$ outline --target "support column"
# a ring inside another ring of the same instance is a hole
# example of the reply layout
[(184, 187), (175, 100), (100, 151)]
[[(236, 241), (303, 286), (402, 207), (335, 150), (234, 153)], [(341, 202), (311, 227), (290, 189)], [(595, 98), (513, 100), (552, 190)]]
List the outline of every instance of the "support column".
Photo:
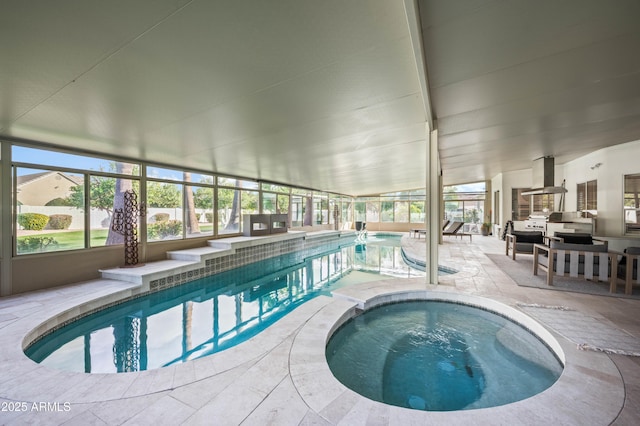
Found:
[(11, 144), (7, 142), (2, 142), (0, 155), (2, 161), (0, 165), (0, 197), (1, 201), (0, 220), (0, 234), (1, 238), (0, 255), (2, 260), (0, 266), (0, 296), (7, 296), (13, 294), (12, 283), (12, 276), (13, 236), (12, 210), (13, 206), (12, 201), (13, 182), (12, 175)]
[(441, 193), (438, 150), (438, 133), (437, 129), (429, 132), (429, 137), (426, 164), (426, 183), (427, 197), (426, 220), (427, 238), (425, 238), (427, 246), (426, 249), (426, 279), (429, 284), (438, 285), (438, 246), (441, 235), (441, 228), (440, 207), (442, 198)]

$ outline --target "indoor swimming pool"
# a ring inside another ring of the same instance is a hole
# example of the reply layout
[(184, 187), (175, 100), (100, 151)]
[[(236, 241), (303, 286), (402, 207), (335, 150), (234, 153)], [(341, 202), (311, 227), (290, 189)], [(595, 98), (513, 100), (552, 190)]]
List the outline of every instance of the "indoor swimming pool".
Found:
[(330, 295), (333, 290), (353, 283), (383, 279), (387, 276), (400, 277), (419, 277), (425, 274), (404, 263), (399, 235), (369, 235), (365, 241), (351, 242), (326, 252), (303, 258), (297, 252), (268, 259), (131, 300), (81, 318), (42, 337), (29, 346), (25, 352), (32, 360), (49, 367), (69, 371), (92, 373), (111, 373), (150, 370), (169, 366), (212, 354), (241, 343), (262, 331), (304, 302), (320, 295)]

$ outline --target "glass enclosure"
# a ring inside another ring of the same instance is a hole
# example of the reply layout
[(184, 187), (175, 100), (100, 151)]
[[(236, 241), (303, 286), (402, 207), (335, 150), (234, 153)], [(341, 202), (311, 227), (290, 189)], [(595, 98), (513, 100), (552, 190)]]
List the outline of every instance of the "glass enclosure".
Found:
[(14, 176), (15, 212), (15, 254), (20, 255), (56, 251), (84, 249), (124, 243), (123, 235), (111, 229), (115, 212), (124, 207), (124, 192), (133, 191), (146, 231), (145, 235), (138, 235), (141, 242), (155, 242), (190, 238), (238, 235), (243, 232), (243, 216), (251, 214), (286, 214), (289, 218), (289, 226), (294, 228), (313, 227), (320, 229), (354, 229), (356, 221), (384, 224), (425, 223), (426, 190), (422, 189), (357, 198), (336, 194), (196, 171), (123, 161), (18, 145), (12, 145), (12, 171)]
[(481, 224), (490, 221), (490, 213), (485, 211), (486, 184), (483, 182), (452, 186), (446, 186), (443, 191), (444, 197), (444, 202), (445, 218), (452, 222), (456, 221), (464, 223), (463, 231), (469, 233), (480, 233)]

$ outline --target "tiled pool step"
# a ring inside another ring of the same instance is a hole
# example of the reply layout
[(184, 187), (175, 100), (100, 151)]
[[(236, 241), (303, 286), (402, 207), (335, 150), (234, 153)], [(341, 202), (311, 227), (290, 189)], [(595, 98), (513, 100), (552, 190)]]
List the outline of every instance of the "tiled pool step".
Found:
[(309, 233), (301, 231), (291, 231), (287, 233), (254, 237), (239, 236), (220, 240), (209, 240), (206, 246), (189, 249), (167, 252), (167, 259), (148, 263), (140, 266), (128, 268), (119, 267), (100, 270), (102, 278), (122, 281), (140, 285), (142, 293), (160, 290), (239, 267), (257, 261), (281, 255), (334, 243), (344, 237), (351, 237), (356, 234), (352, 231), (322, 231)]

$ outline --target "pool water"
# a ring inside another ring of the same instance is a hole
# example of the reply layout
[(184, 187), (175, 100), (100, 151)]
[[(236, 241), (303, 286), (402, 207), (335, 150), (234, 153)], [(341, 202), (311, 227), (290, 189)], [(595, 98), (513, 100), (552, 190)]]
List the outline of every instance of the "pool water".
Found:
[(372, 309), (348, 321), (331, 337), (326, 349), (326, 357), (334, 376), (347, 387), (368, 398), (396, 406), (428, 411), (450, 411), (498, 406), (528, 398), (550, 387), (560, 376), (563, 366), (550, 349), (529, 331), (502, 316), (472, 306), (440, 301), (414, 301), (390, 304)]
[(296, 254), (279, 256), (122, 303), (82, 318), (43, 337), (26, 349), (25, 354), (35, 361), (50, 367), (70, 371), (93, 373), (110, 373), (149, 370), (168, 366), (215, 353), (243, 342), (265, 329), (301, 304), (319, 295), (329, 295), (334, 289), (357, 282), (380, 279), (387, 275), (411, 277), (424, 276), (423, 272), (410, 268), (402, 259), (400, 238), (391, 236), (370, 236), (366, 242), (351, 243), (324, 253), (304, 258)]

